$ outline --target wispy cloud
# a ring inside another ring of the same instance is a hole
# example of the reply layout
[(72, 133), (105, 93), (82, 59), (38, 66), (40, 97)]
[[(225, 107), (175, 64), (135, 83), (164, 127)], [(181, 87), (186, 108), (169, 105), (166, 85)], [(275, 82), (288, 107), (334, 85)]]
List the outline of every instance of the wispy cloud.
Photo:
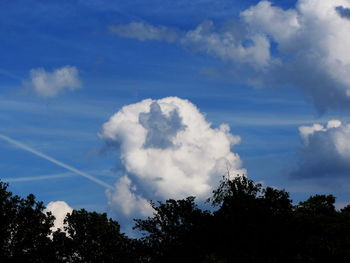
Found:
[(53, 97), (57, 95), (64, 90), (74, 90), (82, 87), (79, 77), (78, 69), (73, 66), (66, 66), (64, 67), (55, 69), (51, 72), (47, 72), (46, 70), (42, 68), (34, 69), (30, 70), (30, 79), (27, 83), (35, 92), (38, 96), (45, 97)]
[(128, 38), (132, 38), (137, 39), (141, 41), (148, 40), (153, 40), (170, 42), (174, 42), (177, 40), (178, 36), (177, 32), (173, 29), (163, 26), (156, 26), (142, 22), (131, 22), (133, 23), (122, 25), (118, 25), (110, 26), (109, 29), (110, 32), (121, 37)]
[[(298, 88), (310, 98), (312, 102), (321, 113), (334, 108), (350, 109), (350, 56), (348, 50), (350, 43), (350, 24), (348, 19), (350, 15), (350, 2), (342, 0), (327, 1), (323, 0), (298, 0), (294, 8), (286, 10), (267, 1), (261, 1), (240, 13), (240, 19), (235, 18), (234, 23), (228, 21), (224, 26), (217, 27), (212, 21), (205, 21), (192, 30), (184, 31), (179, 34), (176, 42), (197, 52), (205, 53), (219, 58), (226, 62), (234, 77), (241, 82), (257, 87), (270, 87), (293, 86)], [(126, 25), (120, 25), (116, 27), (128, 29), (127, 34), (117, 34), (122, 37), (130, 37), (142, 40), (162, 40), (169, 28), (157, 25), (131, 23)], [(153, 30), (154, 36), (148, 33)]]
[(82, 118), (105, 120), (106, 116), (112, 112), (115, 108), (124, 104), (126, 100), (122, 98), (117, 98), (112, 101), (108, 100), (97, 100), (99, 99), (81, 101), (77, 104), (76, 100), (65, 99), (63, 103), (57, 103), (47, 104), (37, 99), (30, 99), (23, 97), (10, 98), (0, 95), (0, 112), (18, 112), (23, 114), (23, 112), (36, 114), (45, 115), (49, 112), (53, 114), (68, 114), (66, 115)]

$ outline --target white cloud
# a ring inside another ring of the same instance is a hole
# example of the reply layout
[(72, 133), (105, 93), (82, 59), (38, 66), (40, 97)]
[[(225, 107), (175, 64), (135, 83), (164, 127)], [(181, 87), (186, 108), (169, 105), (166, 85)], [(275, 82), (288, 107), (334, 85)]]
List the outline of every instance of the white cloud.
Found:
[(138, 210), (145, 214), (150, 211), (145, 204), (145, 199), (160, 200), (171, 198), (178, 199), (193, 195), (202, 200), (208, 197), (223, 175), (230, 169), (232, 174), (245, 173), (241, 168), (241, 161), (238, 155), (230, 151), (231, 147), (240, 142), (240, 138), (231, 134), (228, 125), (223, 124), (218, 128), (212, 128), (210, 123), (206, 121), (204, 116), (191, 102), (175, 97), (170, 97), (158, 100), (149, 99), (124, 107), (110, 118), (103, 126), (100, 135), (104, 140), (116, 142), (120, 145), (121, 158), (128, 175), (117, 182), (114, 191), (106, 192), (111, 204), (122, 213), (129, 215)]
[(277, 45), (276, 56), (281, 60), (281, 64), (272, 69), (268, 78), (277, 78), (277, 84), (291, 84), (300, 88), (310, 96), (319, 110), (323, 111), (331, 107), (348, 107), (350, 100), (350, 54), (347, 49), (350, 44), (350, 21), (339, 15), (339, 6), (346, 8), (350, 7), (350, 2), (343, 0), (298, 0), (295, 9), (287, 10), (272, 6), (270, 2), (263, 1), (241, 13), (242, 20), (249, 26), (252, 31), (268, 36)]
[[(263, 1), (241, 12), (239, 21), (218, 28), (210, 21), (203, 22), (193, 30), (179, 34), (178, 42), (196, 51), (203, 52), (229, 62), (233, 72), (239, 76), (239, 80), (255, 86), (293, 86), (302, 90), (311, 100), (320, 112), (325, 111), (330, 108), (349, 108), (350, 102), (350, 54), (348, 50), (350, 45), (350, 0), (298, 0), (294, 8), (286, 10), (273, 5), (268, 1)], [(162, 27), (154, 27), (166, 32), (168, 28)], [(145, 36), (142, 40), (148, 40)]]
[(132, 182), (126, 174), (125, 176), (121, 177), (115, 185), (115, 190), (107, 190), (106, 193), (109, 200), (108, 202), (109, 206), (113, 207), (117, 207), (117, 210), (121, 211), (124, 215), (128, 216), (128, 217), (135, 214), (139, 214), (143, 216), (151, 216), (153, 212), (153, 209), (148, 201), (139, 194), (137, 194), (137, 189), (135, 185), (132, 185)]
[(137, 39), (141, 41), (148, 40), (152, 40), (172, 42), (176, 41), (177, 37), (177, 32), (173, 29), (163, 26), (154, 26), (146, 23), (140, 22), (131, 22), (133, 23), (122, 25), (115, 25), (109, 27), (110, 32), (124, 38), (133, 38)]
[(327, 123), (327, 125), (315, 124), (311, 126), (303, 126), (299, 128), (300, 134), (303, 141), (303, 146), (300, 152), (300, 162), (298, 168), (293, 173), (294, 176), (303, 177), (330, 177), (345, 176), (349, 174), (350, 170), (350, 124), (345, 124), (338, 120), (332, 120)]
[(316, 132), (321, 131), (325, 131), (325, 129), (323, 125), (319, 124), (315, 124), (311, 126), (303, 126), (299, 127), (300, 136), (302, 137), (304, 143), (307, 144), (308, 144), (309, 137), (313, 135)]
[(293, 35), (299, 30), (301, 26), (299, 20), (298, 14), (296, 10), (284, 10), (278, 7), (274, 7), (270, 2), (266, 1), (262, 1), (256, 5), (242, 12), (241, 16), (254, 32), (261, 34), (266, 34), (272, 36), (279, 42), (288, 42), (289, 38)]
[(66, 67), (58, 68), (51, 72), (47, 72), (44, 68), (32, 69), (30, 72), (30, 80), (29, 84), (34, 90), (36, 94), (42, 97), (53, 97), (55, 96), (64, 90), (74, 90), (82, 87), (79, 78), (78, 69), (73, 66), (64, 66)]
[(64, 220), (67, 214), (72, 212), (73, 210), (66, 202), (62, 201), (52, 201), (54, 202), (50, 202), (46, 207), (46, 212), (51, 212), (55, 218), (54, 225), (51, 229), (52, 231), (56, 231), (59, 228), (63, 231), (64, 224)]
[[(197, 51), (201, 51), (218, 57), (226, 61), (230, 61), (249, 64), (254, 67), (262, 67), (267, 66), (270, 62), (270, 44), (268, 39), (264, 35), (254, 34), (243, 39), (239, 38), (233, 31), (220, 32), (216, 32), (212, 21), (206, 21), (198, 26), (197, 28), (186, 33), (186, 34), (181, 41), (185, 46), (188, 46)], [(248, 41), (249, 41), (249, 45), (244, 43)]]

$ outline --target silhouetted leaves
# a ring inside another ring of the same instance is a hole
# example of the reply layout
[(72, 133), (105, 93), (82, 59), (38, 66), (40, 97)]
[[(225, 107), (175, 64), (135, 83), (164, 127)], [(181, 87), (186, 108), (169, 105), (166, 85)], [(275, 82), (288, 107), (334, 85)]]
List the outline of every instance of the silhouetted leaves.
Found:
[(54, 243), (58, 248), (59, 253), (59, 258), (68, 262), (128, 262), (130, 256), (128, 252), (129, 248), (129, 240), (125, 235), (120, 233), (120, 227), (118, 223), (112, 219), (108, 219), (105, 213), (101, 214), (94, 212), (89, 212), (84, 209), (79, 210), (75, 210), (70, 214), (68, 214), (65, 220), (66, 225), (65, 230), (68, 234), (67, 236), (61, 231), (54, 233)]
[(177, 262), (223, 263), (237, 262), (283, 263), (334, 262), (350, 262), (350, 205), (338, 211), (334, 208), (335, 197), (331, 195), (316, 195), (294, 206), (286, 191), (263, 186), (243, 177), (235, 177), (231, 179), (227, 176), (223, 178), (219, 186), (208, 200), (214, 207), (214, 211), (206, 211), (199, 208), (195, 202), (195, 196), (180, 200), (167, 200), (163, 202), (151, 203), (154, 209), (154, 215), (145, 219), (136, 219), (135, 229), (142, 233), (142, 237), (138, 239), (129, 238), (121, 232), (119, 224), (104, 214), (82, 210), (75, 210), (66, 216), (64, 229), (51, 233), (50, 228), (53, 224), (53, 216), (49, 213), (44, 213), (44, 206), (31, 195), (23, 199), (7, 191), (8, 185), (0, 182), (0, 262), (7, 262), (136, 262), (168, 263)]
[(49, 237), (50, 233), (51, 233), (50, 228), (53, 224), (53, 218), (50, 214), (46, 214), (43, 212), (44, 208), (43, 203), (36, 201), (34, 195), (30, 194), (25, 200), (7, 191), (8, 185), (0, 182), (0, 253), (0, 262), (48, 262), (54, 260), (53, 251), (51, 248), (51, 241)]
[(158, 205), (152, 204), (155, 211), (154, 215), (145, 220), (136, 220), (135, 229), (142, 231), (145, 236), (142, 239), (143, 244), (148, 248), (150, 262), (200, 262), (205, 255), (205, 243), (207, 239), (206, 230), (210, 217), (210, 212), (200, 210), (194, 202), (195, 197), (189, 197), (183, 200), (176, 200), (170, 199), (163, 203), (159, 201)]

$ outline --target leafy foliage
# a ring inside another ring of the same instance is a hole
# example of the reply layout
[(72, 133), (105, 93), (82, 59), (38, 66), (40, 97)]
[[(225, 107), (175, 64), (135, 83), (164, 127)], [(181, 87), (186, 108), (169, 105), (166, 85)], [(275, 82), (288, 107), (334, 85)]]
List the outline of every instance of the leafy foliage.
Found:
[(60, 249), (58, 254), (60, 259), (70, 262), (115, 262), (119, 260), (124, 262), (127, 257), (128, 241), (125, 235), (120, 233), (120, 227), (118, 223), (112, 219), (108, 219), (105, 213), (101, 214), (94, 212), (89, 212), (84, 209), (78, 210), (80, 211), (75, 210), (70, 214), (68, 214), (65, 220), (66, 225), (65, 230), (68, 234), (68, 237), (61, 231), (54, 233), (54, 244), (59, 245)]
[(189, 197), (183, 200), (176, 200), (170, 199), (163, 203), (159, 201), (158, 205), (152, 204), (155, 211), (154, 216), (144, 220), (136, 220), (135, 228), (147, 234), (142, 239), (144, 246), (147, 247), (149, 260), (151, 262), (198, 262), (205, 255), (205, 245), (203, 241), (207, 240), (206, 231), (206, 227), (210, 218), (210, 212), (200, 210), (194, 202), (195, 197)]
[(138, 239), (130, 238), (120, 232), (120, 225), (106, 215), (81, 209), (67, 215), (64, 228), (51, 233), (54, 217), (49, 213), (44, 213), (45, 206), (31, 195), (23, 199), (7, 191), (8, 185), (0, 182), (0, 262), (153, 262), (188, 262), (211, 263), (250, 262), (295, 262), (299, 263), (318, 262), (350, 262), (350, 204), (339, 211), (334, 208), (335, 197), (331, 195), (316, 195), (294, 206), (286, 191), (263, 186), (243, 177), (224, 177), (219, 186), (208, 200), (214, 209), (210, 211), (200, 209), (195, 202), (195, 196), (180, 200), (167, 200), (163, 202), (151, 203), (154, 209), (153, 216), (143, 219), (136, 219), (134, 228), (142, 233), (142, 237)]
[(8, 185), (4, 183), (0, 182), (0, 253), (0, 261), (5, 262), (9, 261), (16, 262), (47, 262), (53, 260), (53, 254), (50, 246), (51, 242), (49, 236), (51, 232), (50, 229), (53, 225), (53, 216), (44, 213), (44, 207), (42, 202), (37, 202), (32, 194), (28, 195), (26, 199), (23, 199), (7, 191)]

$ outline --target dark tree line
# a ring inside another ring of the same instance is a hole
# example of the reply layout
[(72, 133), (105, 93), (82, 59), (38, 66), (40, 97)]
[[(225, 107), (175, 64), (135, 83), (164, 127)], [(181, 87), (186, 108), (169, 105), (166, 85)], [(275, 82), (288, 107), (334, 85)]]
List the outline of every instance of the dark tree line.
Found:
[(105, 215), (80, 209), (67, 214), (65, 232), (58, 230), (52, 233), (50, 229), (53, 225), (54, 217), (49, 213), (44, 213), (45, 208), (42, 202), (37, 202), (32, 194), (23, 199), (7, 191), (8, 185), (0, 181), (0, 262), (150, 262), (154, 263), (191, 262), (207, 263), (252, 262), (294, 262), (299, 263), (318, 262), (350, 262), (350, 205), (338, 211), (334, 208), (335, 197), (331, 195), (316, 195), (294, 206), (286, 191), (261, 186), (244, 177), (237, 177), (231, 180), (225, 177), (208, 201), (215, 209), (211, 211), (202, 210), (196, 205), (194, 196), (181, 200), (169, 200), (152, 204), (155, 211), (152, 217), (145, 219), (136, 219), (134, 228), (142, 233), (142, 237), (137, 239), (131, 238), (120, 232), (120, 224)]

